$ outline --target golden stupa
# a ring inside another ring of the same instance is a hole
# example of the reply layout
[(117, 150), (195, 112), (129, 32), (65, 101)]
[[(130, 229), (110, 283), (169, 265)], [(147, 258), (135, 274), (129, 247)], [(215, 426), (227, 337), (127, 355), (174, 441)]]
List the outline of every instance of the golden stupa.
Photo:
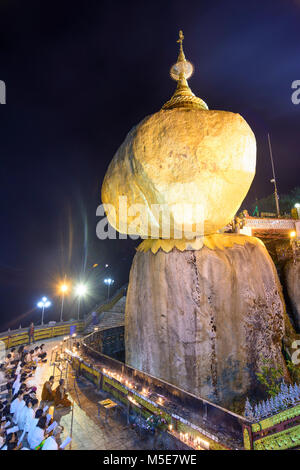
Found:
[[(256, 142), (254, 134), (247, 123), (239, 114), (223, 111), (209, 110), (205, 102), (193, 94), (187, 82), (193, 71), (193, 65), (186, 60), (182, 47), (183, 35), (181, 31), (178, 40), (180, 47), (178, 59), (171, 69), (170, 76), (178, 82), (175, 93), (159, 112), (147, 117), (131, 130), (110, 163), (102, 187), (102, 199), (110, 224), (119, 232), (149, 238), (181, 239), (179, 227), (185, 226), (183, 238), (190, 238), (216, 233), (232, 220), (249, 189), (255, 174), (256, 160)], [(170, 231), (163, 225), (170, 220)]]

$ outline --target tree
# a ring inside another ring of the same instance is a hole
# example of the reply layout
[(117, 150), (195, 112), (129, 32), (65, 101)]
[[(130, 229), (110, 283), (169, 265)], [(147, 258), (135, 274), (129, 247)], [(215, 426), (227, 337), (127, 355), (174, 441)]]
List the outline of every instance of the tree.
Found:
[[(286, 194), (279, 194), (279, 200), (280, 210), (281, 214), (287, 213), (290, 214), (291, 210), (295, 205), (296, 203), (300, 203), (300, 186), (297, 186), (288, 193)], [(259, 213), (264, 212), (271, 212), (276, 214), (276, 205), (274, 197), (274, 192), (266, 197), (257, 200), (250, 205), (249, 215), (253, 214), (257, 205)]]
[(267, 392), (271, 397), (275, 397), (280, 391), (280, 383), (283, 376), (283, 371), (282, 367), (273, 365), (270, 359), (265, 358), (261, 358), (262, 365), (261, 366), (260, 371), (256, 373), (256, 375), (260, 383), (265, 387)]
[(248, 397), (246, 398), (245, 407), (244, 416), (250, 420), (253, 420), (254, 418), (254, 414), (253, 409), (249, 401)]

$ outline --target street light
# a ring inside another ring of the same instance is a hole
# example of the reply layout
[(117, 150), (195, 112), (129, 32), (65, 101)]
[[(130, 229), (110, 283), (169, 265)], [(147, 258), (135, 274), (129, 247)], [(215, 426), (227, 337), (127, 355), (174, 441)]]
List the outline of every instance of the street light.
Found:
[(80, 309), (81, 297), (83, 297), (87, 292), (87, 287), (83, 284), (78, 284), (76, 288), (76, 293), (78, 297), (78, 321), (79, 319), (80, 313)]
[(60, 291), (62, 295), (61, 309), (60, 322), (64, 321), (63, 320), (63, 315), (64, 301), (64, 297), (69, 288), (67, 284), (65, 283), (63, 283), (60, 287)]
[(45, 324), (44, 323), (44, 309), (49, 307), (51, 306), (51, 302), (46, 298), (48, 297), (44, 297), (38, 302), (37, 306), (42, 309), (42, 316), (41, 325)]
[(110, 278), (106, 278), (105, 280), (104, 278), (104, 282), (108, 287), (108, 292), (107, 299), (109, 299), (109, 295), (110, 287), (114, 282), (114, 280)]

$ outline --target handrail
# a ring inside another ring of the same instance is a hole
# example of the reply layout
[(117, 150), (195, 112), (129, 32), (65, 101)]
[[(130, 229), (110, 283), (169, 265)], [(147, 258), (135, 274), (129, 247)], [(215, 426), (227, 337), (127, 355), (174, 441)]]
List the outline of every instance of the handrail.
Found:
[[(102, 331), (98, 330), (83, 337), (80, 340), (82, 351), (86, 353), (91, 359), (92, 363), (86, 362), (90, 360), (80, 358), (82, 362), (103, 375), (103, 366), (107, 368), (111, 368), (119, 375), (126, 375), (129, 381), (134, 381), (141, 387), (149, 388), (151, 386), (152, 391), (165, 397), (176, 405), (176, 414), (181, 415), (181, 406), (191, 411), (191, 415), (189, 419), (197, 425), (199, 421), (192, 418), (194, 413), (202, 419), (205, 424), (212, 432), (218, 430), (220, 422), (226, 425), (226, 433), (229, 438), (239, 442), (242, 446), (242, 428), (243, 424), (249, 424), (249, 420), (243, 416), (227, 409), (204, 398), (197, 396), (178, 387), (160, 378), (155, 377), (120, 361), (97, 351), (89, 344), (94, 335)], [(114, 381), (119, 381), (115, 377)]]
[(85, 319), (85, 329), (89, 326), (93, 319), (92, 315), (95, 311), (98, 314), (102, 313), (103, 311), (107, 311), (111, 309), (117, 302), (119, 300), (123, 297), (124, 290), (127, 289), (128, 283), (127, 283), (117, 290), (110, 299), (108, 299), (105, 301), (96, 305), (88, 314)]
[[(42, 340), (58, 336), (67, 335), (69, 331), (70, 326), (75, 326), (79, 329), (76, 331), (81, 332), (84, 328), (84, 320), (74, 321), (60, 322), (53, 325), (40, 325), (35, 328), (34, 332), (34, 336), (35, 340)], [(29, 338), (28, 333), (29, 327), (13, 330), (9, 330), (0, 333), (0, 341), (3, 341), (5, 344), (7, 349), (14, 346), (19, 346), (23, 344), (28, 344)]]

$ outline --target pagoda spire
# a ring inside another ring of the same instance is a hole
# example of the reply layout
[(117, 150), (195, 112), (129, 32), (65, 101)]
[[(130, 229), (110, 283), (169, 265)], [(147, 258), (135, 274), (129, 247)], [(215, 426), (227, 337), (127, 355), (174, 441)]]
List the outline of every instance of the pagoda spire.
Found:
[(179, 52), (177, 62), (172, 66), (170, 70), (170, 74), (171, 78), (178, 82), (175, 92), (169, 101), (163, 105), (162, 109), (167, 110), (165, 109), (181, 108), (181, 107), (193, 109), (203, 109), (207, 110), (209, 108), (204, 101), (194, 95), (189, 86), (187, 80), (193, 74), (194, 68), (191, 62), (187, 61), (183, 49), (183, 44), (184, 36), (181, 29), (179, 32), (179, 38), (176, 43), (179, 43)]
[(178, 57), (177, 62), (186, 61), (183, 49), (183, 44), (184, 36), (182, 30), (180, 30), (179, 33), (179, 38), (176, 42), (180, 44), (179, 54)]

